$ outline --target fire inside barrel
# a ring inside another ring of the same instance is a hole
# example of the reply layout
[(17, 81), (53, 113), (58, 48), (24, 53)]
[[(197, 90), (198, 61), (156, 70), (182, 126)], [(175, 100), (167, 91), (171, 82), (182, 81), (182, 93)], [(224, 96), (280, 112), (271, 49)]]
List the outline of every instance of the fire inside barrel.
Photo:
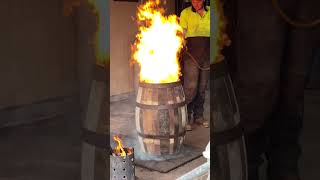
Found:
[(164, 10), (161, 6), (161, 2), (159, 1), (150, 0), (138, 7), (137, 17), (137, 21), (139, 28), (139, 32), (136, 36), (136, 41), (132, 48), (133, 52), (133, 58), (135, 62), (139, 63), (140, 67), (140, 81), (148, 83), (169, 83), (179, 81), (180, 71), (178, 56), (183, 46), (184, 39), (182, 34), (184, 30), (179, 25), (177, 16), (171, 15), (167, 17), (163, 15)]
[(140, 66), (140, 82), (136, 100), (137, 104), (136, 109), (136, 129), (138, 133), (139, 144), (142, 151), (151, 155), (169, 155), (178, 153), (184, 140), (187, 115), (184, 91), (179, 79), (180, 77), (179, 54), (183, 46), (184, 40), (182, 35), (183, 30), (179, 25), (177, 16), (173, 15), (168, 16), (164, 16), (164, 10), (161, 6), (161, 1), (157, 0), (151, 0), (139, 6), (137, 16), (139, 30), (136, 41), (133, 47), (133, 58)]

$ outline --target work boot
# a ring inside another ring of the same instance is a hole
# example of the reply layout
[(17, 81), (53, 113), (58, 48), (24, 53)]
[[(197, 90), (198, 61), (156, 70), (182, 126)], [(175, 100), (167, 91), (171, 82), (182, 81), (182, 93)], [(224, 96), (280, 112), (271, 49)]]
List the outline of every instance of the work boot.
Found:
[(187, 132), (188, 131), (191, 131), (196, 128), (194, 123), (190, 123), (186, 124), (185, 128)]
[(210, 127), (209, 126), (209, 122), (207, 121), (201, 116), (201, 117), (196, 118), (194, 122), (195, 122), (195, 124), (201, 125), (206, 128)]
[(188, 124), (185, 126), (185, 130), (188, 131), (192, 131), (192, 125), (191, 124)]

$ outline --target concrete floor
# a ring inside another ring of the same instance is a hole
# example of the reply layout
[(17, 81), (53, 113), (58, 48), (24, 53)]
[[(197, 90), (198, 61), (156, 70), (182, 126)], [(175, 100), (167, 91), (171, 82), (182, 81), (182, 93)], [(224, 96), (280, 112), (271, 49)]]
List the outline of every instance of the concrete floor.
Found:
[[(129, 99), (121, 101), (116, 102), (112, 102), (110, 108), (110, 119), (111, 117), (110, 126), (111, 134), (119, 134), (131, 136), (135, 133), (135, 121), (134, 117), (135, 113), (135, 97), (131, 96)], [(141, 180), (150, 180), (154, 179), (161, 180), (169, 180), (174, 179), (188, 172), (206, 162), (206, 160), (204, 157), (200, 157), (182, 166), (167, 173), (160, 173), (156, 171), (152, 171), (140, 167), (136, 167), (136, 176)], [(195, 147), (200, 148), (204, 151), (206, 146), (209, 141), (210, 137), (210, 128), (204, 128), (199, 126), (191, 132), (187, 132), (185, 144), (191, 145)], [(209, 119), (209, 93), (207, 92), (206, 96), (205, 107), (205, 111), (204, 115), (206, 119)]]
[[(34, 124), (1, 129), (0, 134), (0, 180), (80, 180), (80, 166), (81, 144), (79, 119), (74, 115), (65, 115)], [(306, 91), (305, 106), (305, 115), (304, 128), (302, 136), (303, 152), (301, 163), (301, 172), (303, 180), (315, 180), (320, 179), (320, 153), (320, 145), (319, 141), (320, 135), (320, 112), (320, 91)], [(144, 177), (140, 179), (161, 179), (169, 180), (179, 176), (187, 172), (205, 162), (205, 158), (199, 158), (191, 162), (166, 174), (164, 174), (140, 168), (135, 169), (138, 177)], [(204, 147), (208, 141), (209, 133), (206, 129), (199, 128), (187, 135), (186, 143), (194, 144), (199, 147)], [(111, 104), (111, 114), (112, 120), (115, 117), (122, 119), (116, 122), (129, 120), (132, 114), (128, 113), (124, 113), (124, 109), (117, 109), (125, 114), (116, 113), (112, 108), (117, 108), (116, 104)], [(131, 122), (126, 121), (129, 123), (122, 129), (118, 129), (122, 134), (131, 131), (125, 131), (125, 127), (128, 128)], [(120, 124), (111, 123), (111, 128), (114, 132), (116, 127), (120, 127)], [(123, 103), (128, 104), (125, 100)]]

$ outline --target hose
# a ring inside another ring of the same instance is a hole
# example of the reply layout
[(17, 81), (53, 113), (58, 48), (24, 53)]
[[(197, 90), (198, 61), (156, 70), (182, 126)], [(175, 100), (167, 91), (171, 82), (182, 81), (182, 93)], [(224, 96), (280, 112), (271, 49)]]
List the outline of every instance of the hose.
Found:
[(191, 59), (194, 64), (201, 70), (206, 71), (210, 70), (210, 66), (208, 67), (201, 67), (194, 57), (191, 55), (193, 54), (191, 54), (187, 51), (184, 52), (191, 58)]
[(280, 7), (278, 1), (279, 0), (271, 0), (272, 4), (273, 7), (284, 21), (293, 26), (301, 28), (310, 28), (314, 27), (318, 25), (320, 25), (320, 19), (317, 19), (313, 21), (309, 22), (301, 22), (293, 20), (287, 15), (286, 15)]

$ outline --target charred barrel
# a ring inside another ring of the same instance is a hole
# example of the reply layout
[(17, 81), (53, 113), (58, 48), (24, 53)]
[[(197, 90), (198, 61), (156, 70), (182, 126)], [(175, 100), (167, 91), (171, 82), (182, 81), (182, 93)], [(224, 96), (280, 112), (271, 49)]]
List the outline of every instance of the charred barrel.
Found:
[(175, 82), (173, 83), (156, 84), (140, 83), (139, 86), (136, 101), (136, 111), (135, 116), (136, 124), (136, 128), (138, 135), (138, 139), (141, 151), (150, 155), (170, 155), (179, 153), (181, 147), (183, 143), (185, 135), (185, 127), (187, 119), (187, 112), (183, 88), (180, 82)]

